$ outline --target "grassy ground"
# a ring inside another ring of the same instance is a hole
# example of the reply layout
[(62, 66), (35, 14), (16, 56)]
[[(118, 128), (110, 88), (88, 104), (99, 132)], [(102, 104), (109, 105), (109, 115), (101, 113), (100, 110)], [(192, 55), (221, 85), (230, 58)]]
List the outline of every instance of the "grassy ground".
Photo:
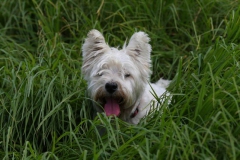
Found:
[[(100, 1), (54, 0), (38, 0), (26, 1), (2, 0), (0, 6), (0, 159), (127, 159), (240, 159), (240, 63), (240, 29), (240, 9), (238, 0), (200, 0), (196, 1), (186, 0), (160, 0), (152, 2), (148, 0), (120, 1), (104, 0)], [(173, 101), (168, 109), (162, 109), (163, 114), (156, 112), (142, 120), (140, 124), (136, 126), (129, 125), (118, 119), (110, 118), (100, 114), (93, 121), (91, 117), (91, 102), (86, 96), (86, 83), (82, 78), (80, 70), (81, 66), (81, 46), (88, 31), (94, 27), (102, 32), (111, 46), (122, 46), (126, 38), (130, 38), (133, 33), (140, 30), (148, 33), (151, 39), (153, 72), (152, 79), (154, 81), (162, 77), (174, 80), (169, 89), (173, 94)], [(97, 126), (106, 128), (106, 135), (100, 136), (97, 131)]]

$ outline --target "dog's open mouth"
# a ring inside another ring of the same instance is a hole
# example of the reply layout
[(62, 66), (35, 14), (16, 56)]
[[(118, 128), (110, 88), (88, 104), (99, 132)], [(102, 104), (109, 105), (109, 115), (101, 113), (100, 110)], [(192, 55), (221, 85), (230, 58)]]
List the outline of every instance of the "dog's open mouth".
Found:
[(112, 97), (109, 97), (105, 99), (105, 102), (103, 108), (104, 106), (104, 110), (107, 116), (109, 116), (114, 115), (119, 116), (121, 112), (120, 109), (120, 104), (123, 103), (123, 99), (122, 98), (118, 99), (116, 99)]

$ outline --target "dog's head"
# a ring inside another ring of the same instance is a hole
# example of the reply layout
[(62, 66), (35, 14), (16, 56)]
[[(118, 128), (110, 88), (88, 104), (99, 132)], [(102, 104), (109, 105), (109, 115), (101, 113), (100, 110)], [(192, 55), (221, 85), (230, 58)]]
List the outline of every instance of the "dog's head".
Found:
[(147, 34), (143, 32), (138, 32), (133, 34), (127, 46), (125, 43), (122, 49), (113, 48), (108, 46), (103, 36), (99, 31), (95, 30), (91, 30), (88, 34), (82, 47), (83, 62), (82, 69), (82, 73), (87, 81), (88, 83), (88, 90), (92, 99), (94, 100), (97, 111), (102, 111), (104, 110), (107, 115), (114, 115), (122, 117), (128, 116), (134, 107), (138, 104), (145, 87), (148, 83), (151, 72), (150, 68), (151, 62), (150, 57), (151, 47), (149, 43), (150, 40)]

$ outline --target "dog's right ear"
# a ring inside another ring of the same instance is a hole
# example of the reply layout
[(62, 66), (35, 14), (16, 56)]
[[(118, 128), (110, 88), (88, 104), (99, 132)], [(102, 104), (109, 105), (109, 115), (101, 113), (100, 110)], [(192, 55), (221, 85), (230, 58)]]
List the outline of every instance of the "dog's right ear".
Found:
[(85, 78), (87, 80), (94, 65), (95, 64), (97, 64), (97, 61), (100, 56), (109, 49), (110, 49), (108, 45), (107, 45), (103, 36), (98, 30), (92, 29), (88, 34), (82, 47), (83, 64), (82, 65), (82, 72)]
[(134, 33), (130, 39), (129, 43), (126, 48), (127, 54), (131, 57), (134, 62), (138, 67), (139, 68), (141, 68), (141, 72), (144, 79), (146, 77), (149, 78), (151, 74), (151, 68), (150, 70), (151, 65), (151, 61), (150, 57), (151, 51), (151, 46), (149, 43), (150, 39), (146, 33), (139, 31), (141, 32), (138, 32)]

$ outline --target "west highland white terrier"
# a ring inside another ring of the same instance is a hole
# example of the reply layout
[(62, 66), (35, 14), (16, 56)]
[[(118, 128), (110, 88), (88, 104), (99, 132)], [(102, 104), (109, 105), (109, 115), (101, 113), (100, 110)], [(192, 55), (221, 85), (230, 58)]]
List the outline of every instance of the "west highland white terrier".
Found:
[[(171, 81), (161, 79), (154, 84), (149, 83), (151, 73), (151, 61), (150, 57), (151, 51), (151, 46), (149, 43), (150, 39), (146, 33), (142, 32), (137, 32), (133, 34), (128, 44), (125, 43), (122, 49), (115, 48), (108, 46), (102, 34), (98, 31), (93, 29), (88, 34), (82, 47), (82, 54), (83, 58), (82, 73), (87, 81), (88, 83), (88, 89), (90, 96), (94, 101), (93, 105), (98, 112), (105, 112), (107, 116), (113, 115), (117, 116), (123, 120), (133, 124), (138, 124), (141, 118), (143, 118), (149, 112), (153, 105), (159, 107), (159, 104), (154, 97), (153, 93), (159, 97), (166, 92), (168, 96), (170, 94), (165, 91)], [(151, 102), (155, 101), (155, 103)]]

